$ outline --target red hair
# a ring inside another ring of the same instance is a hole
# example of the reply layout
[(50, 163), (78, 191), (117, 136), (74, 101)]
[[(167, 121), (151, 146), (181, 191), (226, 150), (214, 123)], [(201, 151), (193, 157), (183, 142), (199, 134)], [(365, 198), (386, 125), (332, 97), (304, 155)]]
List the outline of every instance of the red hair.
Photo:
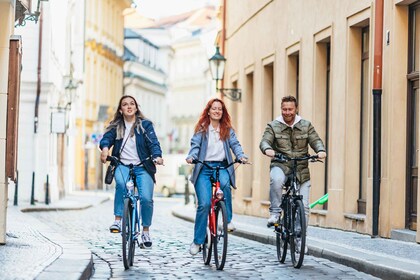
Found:
[(194, 130), (195, 133), (202, 132), (206, 132), (210, 124), (210, 120), (209, 113), (210, 109), (214, 102), (220, 102), (222, 106), (222, 112), (223, 110), (222, 116), (220, 120), (220, 138), (224, 141), (229, 138), (230, 133), (230, 129), (232, 128), (230, 116), (224, 103), (221, 99), (215, 98), (210, 100), (209, 100), (206, 106), (202, 112)]

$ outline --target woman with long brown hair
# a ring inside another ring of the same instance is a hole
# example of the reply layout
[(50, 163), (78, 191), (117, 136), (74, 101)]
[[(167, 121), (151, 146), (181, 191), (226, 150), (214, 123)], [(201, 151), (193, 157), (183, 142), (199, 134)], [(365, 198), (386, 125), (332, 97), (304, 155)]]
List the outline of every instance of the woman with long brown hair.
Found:
[[(234, 153), (235, 157), (245, 163), (247, 162), (247, 157), (244, 153), (231, 124), (230, 116), (223, 101), (215, 97), (209, 101), (203, 111), (195, 127), (194, 135), (191, 140), (191, 148), (185, 161), (190, 164), (196, 159), (203, 161), (213, 167), (227, 165), (233, 161), (231, 151)], [(208, 212), (209, 212), (212, 192), (211, 183), (209, 179), (214, 171), (199, 163), (195, 167), (190, 180), (194, 185), (198, 201), (194, 230), (194, 239), (190, 247), (190, 252), (193, 256), (198, 253), (201, 246), (205, 240)], [(224, 193), (227, 209), (228, 230), (232, 231), (235, 229), (232, 221), (232, 200), (230, 186), (235, 187), (235, 176), (234, 167), (230, 166), (228, 169), (220, 170), (220, 185)]]
[(149, 228), (152, 222), (153, 208), (153, 193), (156, 169), (154, 164), (163, 164), (162, 153), (160, 145), (151, 121), (145, 118), (140, 109), (135, 98), (129, 95), (121, 96), (117, 109), (100, 142), (101, 156), (101, 161), (105, 163), (111, 147), (113, 147), (112, 152), (112, 156), (117, 157), (123, 164), (118, 165), (115, 171), (115, 179), (116, 183), (114, 205), (114, 210), (115, 220), (110, 229), (111, 232), (119, 232), (121, 229), (121, 218), (123, 214), (123, 197), (126, 190), (126, 181), (129, 175), (129, 165), (133, 164), (139, 193), (141, 198), (141, 213), (143, 230), (141, 237), (142, 241), (141, 245), (145, 248), (149, 248), (153, 245), (149, 232)]

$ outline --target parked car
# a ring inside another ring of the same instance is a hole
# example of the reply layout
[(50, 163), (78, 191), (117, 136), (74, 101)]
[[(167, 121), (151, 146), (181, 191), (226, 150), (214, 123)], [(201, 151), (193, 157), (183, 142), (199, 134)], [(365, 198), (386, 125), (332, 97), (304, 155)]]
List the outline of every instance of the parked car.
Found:
[(188, 185), (189, 193), (194, 195), (194, 189), (193, 185), (189, 181), (189, 177), (193, 166), (186, 164), (185, 159), (185, 155), (181, 154), (168, 154), (164, 156), (164, 165), (157, 166), (156, 181), (156, 192), (162, 193), (161, 194), (166, 197), (169, 197), (175, 194), (185, 194), (186, 188), (186, 182)]

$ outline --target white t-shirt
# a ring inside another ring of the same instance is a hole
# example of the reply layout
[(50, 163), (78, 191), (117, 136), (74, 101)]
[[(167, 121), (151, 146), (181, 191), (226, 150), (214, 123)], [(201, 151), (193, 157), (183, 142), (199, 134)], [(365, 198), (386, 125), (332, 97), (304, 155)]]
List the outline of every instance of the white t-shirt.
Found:
[[(135, 133), (132, 137), (129, 137), (129, 136), (133, 123), (129, 123), (125, 122), (125, 131), (123, 140), (121, 148), (122, 148), (120, 156), (120, 161), (126, 165), (131, 164), (132, 164), (136, 165), (140, 163), (140, 159), (137, 152), (136, 142), (136, 138)], [(127, 141), (128, 136), (129, 138)]]
[(222, 161), (226, 159), (223, 142), (220, 138), (220, 127), (214, 128), (210, 123), (209, 128), (209, 135), (207, 151), (205, 159), (205, 161)]

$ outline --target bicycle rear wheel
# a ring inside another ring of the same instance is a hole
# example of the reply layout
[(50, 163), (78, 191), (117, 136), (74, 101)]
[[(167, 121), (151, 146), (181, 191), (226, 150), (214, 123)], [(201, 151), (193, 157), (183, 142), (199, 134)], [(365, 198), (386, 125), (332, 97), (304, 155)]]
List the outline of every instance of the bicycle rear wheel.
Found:
[(219, 201), (216, 205), (215, 213), (216, 217), (216, 235), (213, 240), (214, 252), (214, 257), (217, 270), (223, 270), (226, 259), (228, 239), (227, 224), (227, 212), (226, 207), (224, 201)]
[(125, 269), (129, 269), (129, 268), (133, 263), (133, 258), (134, 252), (132, 248), (133, 239), (132, 232), (132, 207), (131, 202), (129, 198), (124, 199), (124, 211), (122, 221), (122, 250), (123, 262)]
[(295, 200), (294, 205), (292, 208), (292, 218), (291, 220), (293, 224), (291, 228), (295, 231), (290, 236), (290, 246), (291, 246), (290, 250), (292, 262), (295, 268), (300, 268), (302, 265), (304, 257), (306, 240), (306, 224), (304, 208), (303, 202), (300, 200)]
[(206, 236), (204, 244), (202, 246), (203, 260), (205, 265), (208, 265), (210, 262), (211, 261), (212, 249), (213, 242), (212, 241), (212, 235), (211, 235), (209, 227), (207, 227), (206, 232)]
[(278, 228), (277, 226), (276, 229), (276, 238), (277, 256), (278, 260), (280, 263), (284, 263), (287, 253), (287, 235), (285, 227), (284, 211), (279, 218)]

